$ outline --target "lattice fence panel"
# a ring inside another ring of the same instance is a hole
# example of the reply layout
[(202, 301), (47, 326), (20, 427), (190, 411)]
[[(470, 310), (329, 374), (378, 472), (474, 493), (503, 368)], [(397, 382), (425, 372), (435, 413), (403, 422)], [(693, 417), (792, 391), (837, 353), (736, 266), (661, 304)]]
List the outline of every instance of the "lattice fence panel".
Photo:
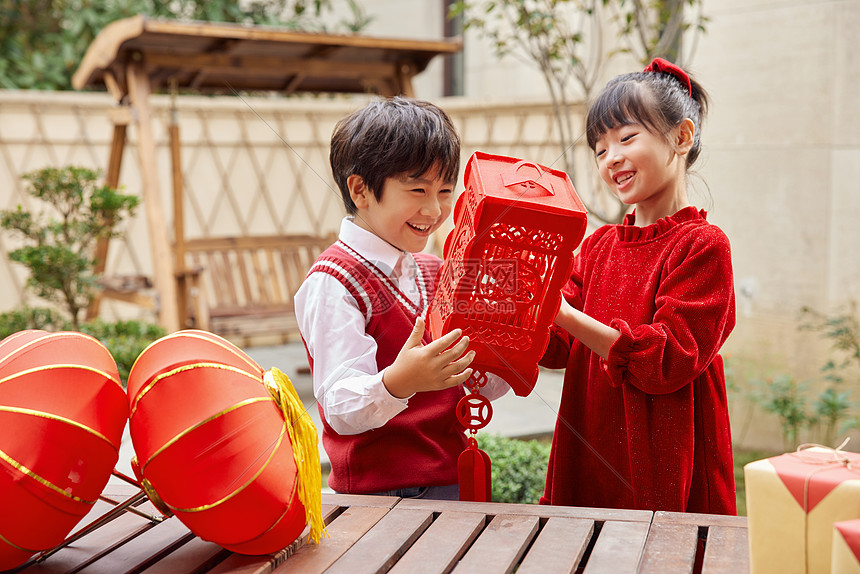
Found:
[[(363, 100), (294, 100), (235, 97), (211, 98), (177, 97), (176, 104), (182, 147), (182, 167), (184, 187), (185, 234), (187, 238), (282, 233), (306, 233), (336, 231), (344, 212), (338, 191), (329, 171), (328, 155), (331, 132), (337, 120), (363, 104)], [(45, 166), (81, 165), (104, 170), (107, 165), (112, 127), (107, 114), (112, 102), (105, 94), (0, 92), (0, 208), (11, 209), (20, 203), (31, 209), (20, 175)], [(514, 106), (495, 106), (458, 99), (438, 101), (450, 113), (462, 137), (462, 168), (474, 150), (516, 156), (559, 168), (560, 149), (549, 105), (530, 103)], [(142, 207), (136, 217), (126, 223), (126, 238), (111, 242), (106, 273), (151, 276), (152, 264), (147, 227)], [(160, 187), (166, 222), (164, 233), (173, 241), (172, 187), (168, 134), (171, 100), (166, 96), (152, 96)], [(9, 309), (26, 300), (24, 271), (5, 256), (0, 264), (0, 311)], [(120, 181), (127, 193), (141, 194), (135, 126), (129, 127)], [(108, 300), (102, 307), (106, 318), (141, 316), (141, 310)], [(0, 233), (0, 247), (4, 254), (16, 246), (7, 233)], [(586, 168), (590, 157), (582, 145), (576, 147)]]

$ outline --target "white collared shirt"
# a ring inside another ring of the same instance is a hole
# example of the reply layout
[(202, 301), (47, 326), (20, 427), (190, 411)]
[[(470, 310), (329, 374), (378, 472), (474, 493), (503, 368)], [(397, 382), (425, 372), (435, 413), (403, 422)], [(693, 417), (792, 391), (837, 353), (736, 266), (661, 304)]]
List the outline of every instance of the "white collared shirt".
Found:
[[(366, 331), (366, 318), (352, 301), (352, 295), (337, 278), (326, 273), (313, 273), (304, 282), (295, 296), (295, 311), (299, 328), (314, 364), (313, 373), (314, 394), (329, 425), (338, 433), (344, 435), (358, 434), (381, 426), (408, 407), (408, 399), (400, 399), (390, 394), (382, 382), (383, 371), (378, 371), (376, 359), (377, 343)], [(394, 280), (404, 295), (417, 305), (422, 297), (417, 279), (420, 272), (412, 254), (401, 251), (374, 234), (358, 226), (348, 217), (342, 221), (339, 235), (340, 239)], [(492, 400), (505, 394), (510, 387), (500, 378), (491, 375), (481, 393)]]

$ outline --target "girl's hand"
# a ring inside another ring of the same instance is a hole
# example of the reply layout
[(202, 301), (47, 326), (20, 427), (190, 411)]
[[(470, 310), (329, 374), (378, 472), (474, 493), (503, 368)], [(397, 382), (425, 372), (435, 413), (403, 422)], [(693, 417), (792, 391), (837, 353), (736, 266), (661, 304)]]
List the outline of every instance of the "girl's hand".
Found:
[(393, 363), (383, 371), (383, 383), (391, 395), (400, 398), (406, 398), (417, 392), (440, 390), (456, 386), (466, 381), (472, 373), (472, 368), (467, 368), (476, 355), (474, 351), (466, 352), (469, 342), (468, 337), (461, 337), (462, 331), (457, 328), (425, 346), (421, 344), (426, 325), (422, 318), (418, 318), (412, 332)]
[(561, 299), (561, 303), (554, 322), (560, 327), (565, 328), (566, 325), (570, 325), (575, 320), (574, 315), (574, 309), (566, 300), (562, 295)]

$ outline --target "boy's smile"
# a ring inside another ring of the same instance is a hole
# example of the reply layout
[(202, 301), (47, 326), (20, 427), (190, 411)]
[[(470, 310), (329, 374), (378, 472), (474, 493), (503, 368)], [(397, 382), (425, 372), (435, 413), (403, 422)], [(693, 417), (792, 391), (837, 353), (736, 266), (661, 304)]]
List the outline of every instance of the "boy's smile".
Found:
[(353, 175), (347, 179), (353, 201), (357, 208), (355, 223), (383, 239), (398, 249), (408, 252), (420, 252), (425, 248), (429, 238), (450, 215), (453, 205), (454, 182), (443, 181), (436, 167), (426, 173), (414, 177), (408, 174), (387, 178), (384, 183), (381, 197), (378, 201), (359, 175)]

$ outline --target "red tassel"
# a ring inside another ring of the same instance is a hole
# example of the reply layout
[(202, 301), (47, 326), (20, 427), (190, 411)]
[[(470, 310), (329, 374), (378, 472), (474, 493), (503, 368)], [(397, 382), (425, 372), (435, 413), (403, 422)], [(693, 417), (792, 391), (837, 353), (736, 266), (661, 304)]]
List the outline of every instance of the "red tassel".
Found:
[(459, 499), (463, 501), (488, 502), (492, 501), (491, 461), (487, 453), (479, 449), (475, 437), (469, 437), (468, 446), (461, 454), (458, 459)]

